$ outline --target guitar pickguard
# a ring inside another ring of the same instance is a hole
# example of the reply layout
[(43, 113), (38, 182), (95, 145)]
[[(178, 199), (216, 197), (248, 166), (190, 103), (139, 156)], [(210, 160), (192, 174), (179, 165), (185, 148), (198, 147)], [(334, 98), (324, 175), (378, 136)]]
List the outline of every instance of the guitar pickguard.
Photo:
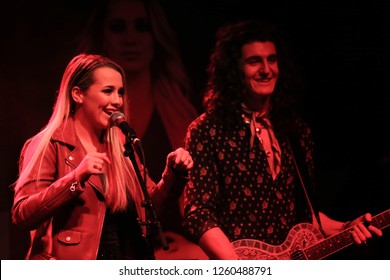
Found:
[(323, 239), (323, 236), (319, 230), (311, 224), (303, 223), (295, 226), (291, 229), (285, 241), (280, 245), (272, 245), (253, 239), (243, 239), (235, 241), (232, 243), (240, 259), (247, 260), (287, 260), (291, 259), (290, 253), (299, 250), (303, 249), (315, 244), (319, 241)]

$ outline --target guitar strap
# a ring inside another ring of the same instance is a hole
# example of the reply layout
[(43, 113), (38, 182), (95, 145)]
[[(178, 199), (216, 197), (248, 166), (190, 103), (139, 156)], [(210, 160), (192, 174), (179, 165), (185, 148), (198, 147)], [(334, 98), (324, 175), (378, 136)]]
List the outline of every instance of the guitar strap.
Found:
[(289, 136), (291, 137), (287, 137), (287, 143), (291, 151), (293, 160), (299, 179), (301, 185), (305, 196), (312, 213), (314, 214), (314, 221), (318, 224), (320, 229), (322, 230), (321, 222), (320, 222), (318, 209), (316, 206), (317, 202), (316, 201), (316, 197), (314, 191), (314, 183), (312, 177), (310, 175), (305, 162), (304, 151), (297, 138), (299, 137)]

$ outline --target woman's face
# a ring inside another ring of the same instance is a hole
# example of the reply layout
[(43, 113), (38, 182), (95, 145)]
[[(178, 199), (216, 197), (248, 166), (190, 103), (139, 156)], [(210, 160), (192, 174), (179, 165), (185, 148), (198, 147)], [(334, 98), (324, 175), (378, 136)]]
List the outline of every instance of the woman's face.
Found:
[(110, 58), (122, 66), (127, 73), (138, 72), (148, 68), (152, 61), (154, 54), (154, 41), (151, 29), (151, 25), (144, 4), (138, 0), (111, 0), (108, 6), (107, 15), (104, 25), (104, 46), (107, 53)]
[(118, 111), (123, 105), (123, 98), (124, 90), (122, 76), (119, 72), (109, 67), (100, 67), (95, 70), (93, 74), (94, 82), (86, 91), (81, 91), (77, 86), (73, 90), (73, 97), (78, 105), (76, 109), (77, 118), (79, 118), (93, 130), (98, 131), (107, 128), (110, 124), (110, 116), (114, 111)]

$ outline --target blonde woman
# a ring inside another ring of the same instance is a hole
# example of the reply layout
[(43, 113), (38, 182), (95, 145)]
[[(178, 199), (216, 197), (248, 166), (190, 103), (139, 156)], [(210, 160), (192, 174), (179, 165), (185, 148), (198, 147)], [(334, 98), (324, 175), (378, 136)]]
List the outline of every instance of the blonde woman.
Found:
[[(144, 197), (131, 160), (124, 156), (123, 136), (120, 130), (111, 124), (110, 117), (113, 112), (125, 110), (128, 96), (125, 84), (125, 74), (121, 67), (109, 59), (98, 55), (80, 54), (71, 60), (64, 73), (52, 116), (44, 129), (26, 142), (21, 154), (20, 175), (16, 183), (12, 217), (13, 222), (23, 228), (30, 230), (31, 241), (27, 259), (139, 259), (150, 258), (147, 241), (144, 237), (147, 230), (138, 223), (145, 220), (145, 210), (141, 205)], [(180, 193), (185, 180), (183, 176), (193, 165), (191, 157), (184, 149), (178, 148), (167, 156), (165, 170), (160, 181), (157, 185), (148, 177), (146, 185), (158, 212), (166, 199), (174, 196), (169, 193)], [(143, 171), (142, 165), (136, 164)]]

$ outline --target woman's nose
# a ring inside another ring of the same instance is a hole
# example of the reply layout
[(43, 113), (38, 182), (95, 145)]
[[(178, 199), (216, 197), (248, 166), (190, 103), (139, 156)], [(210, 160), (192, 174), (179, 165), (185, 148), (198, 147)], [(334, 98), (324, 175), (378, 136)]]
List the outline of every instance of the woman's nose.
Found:
[(112, 95), (112, 98), (111, 103), (115, 106), (119, 108), (122, 107), (123, 103), (123, 98), (121, 94), (117, 93), (116, 93)]
[(129, 44), (135, 44), (137, 40), (138, 33), (134, 26), (128, 24), (124, 32), (124, 37), (125, 41)]

